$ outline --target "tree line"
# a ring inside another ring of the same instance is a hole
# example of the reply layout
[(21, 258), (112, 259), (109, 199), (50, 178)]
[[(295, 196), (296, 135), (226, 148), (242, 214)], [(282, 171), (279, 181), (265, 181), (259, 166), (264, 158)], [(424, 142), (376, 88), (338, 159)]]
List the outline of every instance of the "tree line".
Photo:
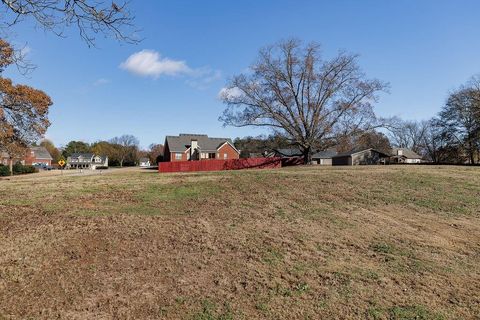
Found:
[(440, 112), (429, 120), (421, 121), (406, 121), (394, 118), (390, 127), (391, 139), (396, 146), (409, 148), (435, 163), (474, 164), (480, 163), (480, 76), (474, 76), (466, 83), (450, 93)]
[(151, 144), (147, 150), (142, 150), (139, 146), (139, 141), (134, 135), (123, 135), (106, 141), (98, 141), (93, 143), (89, 143), (81, 141), (71, 141), (61, 148), (56, 148), (52, 141), (44, 139), (39, 144), (47, 149), (52, 157), (55, 164), (61, 159), (65, 160), (73, 154), (78, 153), (92, 153), (96, 155), (108, 156), (110, 166), (133, 166), (138, 165), (141, 158), (147, 158), (153, 166), (163, 159), (163, 144)]

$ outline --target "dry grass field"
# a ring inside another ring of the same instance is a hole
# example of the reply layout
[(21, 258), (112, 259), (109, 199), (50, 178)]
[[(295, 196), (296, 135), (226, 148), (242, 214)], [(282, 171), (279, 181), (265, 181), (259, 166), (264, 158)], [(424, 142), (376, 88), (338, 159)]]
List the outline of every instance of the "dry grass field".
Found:
[(32, 176), (0, 181), (0, 319), (410, 319), (480, 319), (480, 168), (456, 167), (380, 166), (376, 167), (337, 168), (314, 167), (226, 172), (161, 175), (153, 171), (128, 170), (88, 176)]

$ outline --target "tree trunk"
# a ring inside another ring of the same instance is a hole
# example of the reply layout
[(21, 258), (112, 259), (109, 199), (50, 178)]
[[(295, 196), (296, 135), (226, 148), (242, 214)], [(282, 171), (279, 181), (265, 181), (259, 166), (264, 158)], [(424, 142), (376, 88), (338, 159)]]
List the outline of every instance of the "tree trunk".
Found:
[(311, 147), (310, 147), (303, 149), (304, 164), (311, 164), (312, 160)]
[(470, 159), (470, 164), (475, 164), (475, 151), (474, 151), (475, 149), (472, 142), (472, 140), (470, 137), (469, 142), (469, 149), (468, 151)]
[(10, 160), (9, 163), (10, 176), (13, 176), (13, 158), (8, 159)]

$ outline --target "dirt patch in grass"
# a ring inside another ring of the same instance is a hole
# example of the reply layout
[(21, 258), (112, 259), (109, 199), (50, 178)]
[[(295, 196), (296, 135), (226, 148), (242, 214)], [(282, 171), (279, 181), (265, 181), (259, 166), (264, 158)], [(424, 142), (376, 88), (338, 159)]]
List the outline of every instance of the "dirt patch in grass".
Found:
[(124, 319), (128, 318), (169, 319), (475, 319), (479, 313), (480, 271), (480, 225), (479, 216), (480, 172), (475, 168), (393, 167), (353, 168), (293, 168), (278, 170), (165, 175), (128, 172), (86, 177), (60, 177), (38, 183), (22, 180), (0, 182), (0, 312), (0, 318)]

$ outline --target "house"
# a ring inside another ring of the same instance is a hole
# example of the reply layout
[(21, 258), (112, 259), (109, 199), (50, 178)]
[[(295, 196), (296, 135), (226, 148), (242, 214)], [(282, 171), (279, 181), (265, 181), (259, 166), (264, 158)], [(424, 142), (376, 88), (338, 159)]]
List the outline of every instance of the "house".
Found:
[(142, 167), (150, 167), (151, 165), (150, 160), (147, 158), (140, 158), (139, 161), (139, 166)]
[(165, 140), (164, 151), (164, 162), (183, 161), (191, 161), (200, 160), (219, 159), (223, 160), (232, 159), (239, 159), (240, 152), (233, 144), (232, 140), (228, 138), (213, 138), (203, 134), (181, 134), (178, 136), (167, 136)]
[(335, 148), (331, 148), (323, 151), (320, 151), (312, 155), (312, 164), (325, 165), (332, 165), (332, 158), (338, 154), (338, 153), (335, 146)]
[(74, 153), (67, 158), (67, 162), (66, 167), (68, 169), (89, 169), (93, 170), (97, 169), (108, 168), (108, 156), (103, 156), (95, 155), (92, 153)]
[[(14, 163), (20, 162), (23, 165), (35, 165), (42, 164), (47, 166), (51, 166), (53, 159), (48, 151), (45, 147), (39, 146), (35, 146), (33, 147), (29, 147), (25, 153), (24, 157), (15, 157), (13, 160)], [(0, 164), (7, 165), (9, 164), (10, 158), (9, 154), (5, 152), (0, 152)]]
[(408, 164), (421, 163), (422, 159), (422, 157), (413, 151), (409, 149), (405, 148), (393, 148), (392, 151), (392, 155), (390, 158), (390, 162), (393, 163), (406, 163)]
[(364, 165), (381, 164), (385, 164), (390, 155), (372, 148), (367, 149), (355, 149), (349, 152), (340, 153), (332, 157), (332, 165)]
[(9, 163), (9, 154), (3, 151), (0, 151), (0, 164), (4, 165), (8, 165)]
[(51, 166), (53, 158), (52, 157), (46, 148), (41, 146), (36, 146), (38, 147), (30, 147), (27, 151), (23, 164), (28, 165), (35, 165), (42, 164), (47, 166)]

